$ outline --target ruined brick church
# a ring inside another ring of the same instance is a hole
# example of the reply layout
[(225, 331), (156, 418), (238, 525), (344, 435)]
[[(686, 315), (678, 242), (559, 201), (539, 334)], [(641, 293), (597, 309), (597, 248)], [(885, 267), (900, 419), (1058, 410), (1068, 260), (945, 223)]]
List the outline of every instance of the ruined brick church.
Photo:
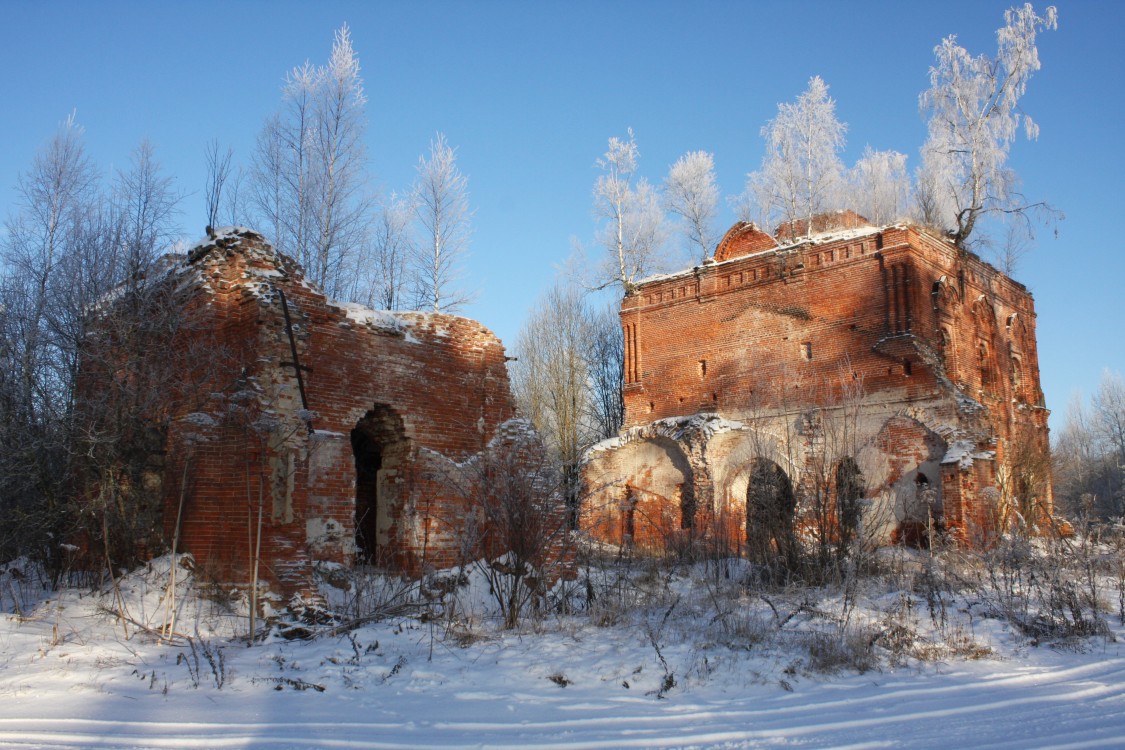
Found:
[(167, 354), (181, 360), (177, 395), (166, 398), (161, 468), (154, 480), (162, 499), (165, 540), (194, 555), (197, 565), (215, 580), (234, 583), (250, 581), (253, 559), (260, 560), (259, 577), (283, 594), (309, 588), (313, 561), (331, 561), (351, 565), (357, 558), (412, 573), (455, 566), (466, 552), (462, 535), (470, 488), (472, 464), (495, 445), (519, 445), (534, 451), (537, 438), (515, 414), (501, 342), (480, 323), (454, 315), (411, 312), (383, 312), (331, 301), (304, 278), (303, 270), (250, 229), (229, 227), (194, 247), (171, 271), (171, 283), (186, 291), (185, 325)]
[(746, 222), (733, 227), (702, 266), (641, 281), (623, 300), (620, 314), (625, 344), (624, 387), (625, 419), (621, 436), (593, 447), (583, 470), (586, 489), (581, 524), (599, 540), (659, 551), (705, 536), (745, 546), (759, 517), (782, 517), (791, 529), (816, 530), (818, 515), (837, 527), (846, 522), (873, 544), (921, 542), (937, 529), (972, 545), (1015, 523), (1035, 524), (1052, 511), (1046, 461), (1048, 416), (1039, 383), (1033, 299), (1027, 288), (929, 230), (907, 225), (876, 227), (852, 212), (839, 212), (769, 234)]
[[(1046, 463), (1047, 417), (1038, 377), (1033, 300), (1025, 287), (929, 231), (909, 225), (875, 227), (847, 211), (817, 218), (814, 226), (768, 234), (749, 223), (734, 226), (702, 266), (642, 281), (622, 301), (625, 425), (618, 437), (593, 447), (584, 464), (579, 526), (597, 540), (660, 552), (703, 538), (749, 552), (757, 527), (781, 519), (793, 530), (840, 536), (827, 528), (847, 526), (873, 543), (918, 542), (936, 529), (973, 544), (1016, 522), (1036, 523), (1052, 511)], [(159, 459), (149, 479), (163, 509), (164, 538), (219, 582), (249, 582), (257, 559), (259, 577), (281, 594), (309, 589), (313, 562), (371, 562), (414, 574), (466, 562), (465, 522), (473, 515), (471, 469), (497, 451), (515, 446), (529, 457), (542, 447), (514, 408), (501, 341), (476, 321), (446, 314), (378, 311), (333, 302), (305, 279), (302, 269), (250, 229), (232, 228), (216, 233), (179, 258), (162, 282), (183, 291), (185, 325), (167, 349), (176, 371), (175, 392), (158, 399)]]

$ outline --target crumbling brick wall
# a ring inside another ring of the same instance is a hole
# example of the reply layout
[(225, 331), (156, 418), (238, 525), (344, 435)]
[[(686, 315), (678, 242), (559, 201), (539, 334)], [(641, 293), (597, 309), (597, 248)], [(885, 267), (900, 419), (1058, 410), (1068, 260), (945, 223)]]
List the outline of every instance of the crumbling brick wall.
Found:
[[(621, 317), (625, 346), (625, 424), (621, 438), (590, 453), (585, 472), (588, 494), (583, 523), (608, 540), (621, 538), (596, 530), (622, 526), (623, 493), (644, 477), (669, 473), (674, 466), (653, 467), (659, 453), (628, 446), (650, 440), (654, 429), (673, 438), (683, 456), (695, 456), (682, 484), (692, 487), (692, 513), (728, 518), (721, 536), (744, 541), (748, 465), (767, 459), (783, 469), (809, 514), (809, 497), (833, 494), (833, 472), (845, 458), (859, 463), (865, 477), (865, 528), (883, 541), (915, 539), (926, 524), (940, 524), (965, 540), (1011, 518), (1004, 509), (1018, 502), (1012, 481), (1001, 481), (1019, 468), (1003, 464), (1015, 444), (1031, 444), (1041, 454), (1047, 449), (1047, 415), (1039, 383), (1033, 299), (1023, 286), (943, 239), (912, 225), (873, 227), (852, 212), (816, 217), (813, 236), (782, 243), (807, 227), (786, 227), (774, 238), (751, 224), (736, 225), (719, 244), (714, 258), (695, 268), (641, 282), (622, 302)], [(1036, 489), (1039, 520), (1052, 509), (1048, 481)], [(637, 530), (635, 518), (631, 527), (636, 538), (663, 535), (663, 529)], [(675, 509), (683, 498), (669, 490), (659, 502)]]
[[(285, 594), (308, 587), (313, 559), (351, 564), (358, 552), (362, 559), (415, 573), (464, 561), (459, 532), (472, 491), (453, 478), (516, 418), (500, 340), (476, 321), (444, 314), (382, 312), (332, 302), (304, 279), (302, 269), (250, 230), (233, 227), (194, 247), (169, 282), (193, 292), (184, 314), (195, 321), (169, 350), (205, 397), (168, 403), (163, 483), (166, 540), (195, 555), (198, 565), (221, 582), (247, 582), (260, 532), (260, 577)], [(192, 354), (205, 336), (209, 356)]]

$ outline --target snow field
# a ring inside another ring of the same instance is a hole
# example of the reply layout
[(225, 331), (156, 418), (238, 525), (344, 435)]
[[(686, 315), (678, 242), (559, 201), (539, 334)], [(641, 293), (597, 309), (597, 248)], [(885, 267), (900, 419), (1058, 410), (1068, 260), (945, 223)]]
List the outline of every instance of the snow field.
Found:
[[(930, 616), (926, 602), (914, 594), (871, 585), (843, 628), (825, 626), (842, 601), (832, 592), (771, 595), (769, 603), (747, 597), (722, 612), (705, 604), (731, 595), (719, 580), (702, 568), (655, 576), (651, 570), (632, 570), (636, 588), (619, 598), (629, 609), (605, 601), (598, 619), (585, 612), (547, 616), (516, 632), (496, 629), (487, 596), (472, 573), (454, 609), (448, 602), (435, 620), (402, 615), (311, 640), (286, 640), (274, 634), (252, 647), (246, 644), (244, 603), (206, 592), (184, 569), (178, 583), (176, 638), (164, 643), (157, 636), (169, 611), (164, 593), (170, 561), (168, 556), (121, 579), (121, 596), (67, 588), (0, 620), (0, 748), (515, 748), (998, 747), (1122, 747), (1125, 734), (1125, 628), (1113, 621), (1113, 636), (1035, 645), (964, 599), (949, 602), (945, 627)], [(876, 644), (875, 658), (815, 667), (811, 641), (884, 631), (888, 621), (908, 625), (931, 658), (921, 660)], [(130, 620), (127, 630), (112, 612), (123, 603)], [(616, 580), (598, 589), (608, 600)], [(774, 607), (786, 624), (777, 629)], [(675, 685), (662, 691), (670, 671)]]

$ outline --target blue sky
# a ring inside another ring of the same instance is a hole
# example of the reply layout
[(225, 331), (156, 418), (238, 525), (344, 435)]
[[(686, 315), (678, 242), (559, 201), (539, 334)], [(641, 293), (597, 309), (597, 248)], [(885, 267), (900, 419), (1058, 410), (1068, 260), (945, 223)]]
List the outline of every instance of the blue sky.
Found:
[[(581, 2), (41, 2), (0, 0), (0, 69), (6, 70), (0, 134), (0, 217), (13, 211), (15, 179), (71, 110), (85, 128), (88, 151), (108, 176), (146, 136), (185, 196), (179, 221), (188, 240), (203, 235), (204, 143), (216, 137), (245, 161), (263, 120), (278, 107), (284, 73), (304, 61), (325, 62), (335, 28), (349, 23), (369, 95), (367, 143), (374, 175), (385, 191), (407, 188), (416, 162), (438, 130), (457, 148), (476, 214), (466, 282), (480, 297), (465, 313), (481, 320), (510, 344), (538, 295), (549, 286), (577, 240), (592, 249), (591, 190), (608, 137), (635, 129), (643, 174), (658, 183), (680, 153), (700, 149), (713, 152), (724, 197), (742, 192), (746, 174), (761, 165), (760, 127), (819, 74), (827, 81), (849, 134), (844, 159), (852, 164), (866, 146), (902, 151), (915, 166), (926, 128), (916, 106), (937, 42), (950, 33), (972, 52), (995, 54), (994, 33), (1009, 2)], [(1042, 382), (1056, 429), (1072, 392), (1092, 393), (1104, 368), (1125, 372), (1125, 253), (1118, 238), (1125, 159), (1121, 136), (1125, 105), (1125, 2), (1059, 2), (1060, 29), (1040, 36), (1041, 70), (1032, 80), (1023, 106), (1042, 126), (1038, 142), (1017, 141), (1010, 158), (1029, 197), (1049, 201), (1067, 214), (1056, 239), (1046, 229), (1016, 275), (1036, 296)]]

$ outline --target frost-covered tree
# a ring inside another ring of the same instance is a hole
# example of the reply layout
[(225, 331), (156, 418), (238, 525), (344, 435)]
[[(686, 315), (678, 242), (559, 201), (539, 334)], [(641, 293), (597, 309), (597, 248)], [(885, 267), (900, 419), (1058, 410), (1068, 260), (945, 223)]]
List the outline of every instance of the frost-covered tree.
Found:
[(393, 193), (380, 207), (372, 243), (375, 265), (379, 275), (375, 298), (379, 307), (390, 310), (400, 309), (405, 301), (407, 279), (407, 266), (412, 246), (409, 229), (414, 211), (413, 196), (401, 197)]
[(848, 176), (850, 208), (876, 225), (885, 225), (904, 217), (907, 213), (911, 187), (910, 179), (906, 169), (906, 155), (893, 151), (876, 151), (867, 146), (862, 157), (850, 171)]
[(415, 218), (415, 209), (412, 195), (402, 196), (392, 192), (389, 197), (381, 201), (375, 209), (375, 217), (371, 225), (368, 254), (362, 257), (355, 276), (355, 287), (350, 294), (353, 300), (377, 309), (394, 310), (402, 309), (408, 302), (409, 267), (412, 259), (413, 245), (411, 234), (411, 225)]
[(920, 96), (920, 108), (929, 115), (927, 140), (922, 149), (922, 169), (919, 179), (921, 217), (949, 230), (954, 242), (966, 248), (981, 218), (990, 214), (1001, 214), (1027, 221), (1031, 212), (1050, 209), (1043, 203), (1027, 203), (1016, 191), (1016, 177), (1006, 166), (1010, 148), (1021, 127), (1030, 140), (1038, 136), (1038, 126), (1019, 107), (1032, 74), (1040, 68), (1036, 39), (1039, 31), (1057, 28), (1057, 11), (1049, 6), (1043, 16), (1037, 15), (1031, 4), (1005, 11), (1005, 25), (997, 31), (998, 47), (995, 59), (984, 54), (974, 57), (951, 36), (935, 47), (936, 63), (930, 69), (930, 88)]
[(348, 26), (344, 25), (336, 34), (328, 64), (320, 70), (316, 98), (315, 166), (317, 170), (314, 223), (316, 234), (316, 275), (328, 289), (342, 289), (351, 270), (350, 256), (367, 242), (369, 215), (372, 202), (369, 196), (366, 152), (363, 139), (367, 122), (364, 108), (367, 102), (357, 56), (352, 45)]
[(840, 189), (843, 181), (844, 167), (839, 155), (845, 144), (846, 125), (836, 118), (834, 100), (828, 96), (828, 85), (818, 76), (814, 76), (796, 102), (778, 104), (778, 115), (761, 129), (761, 133), (766, 141), (766, 153), (760, 170), (749, 175), (748, 192), (753, 195), (768, 220), (775, 224), (805, 220), (807, 232), (811, 232), (813, 215), (841, 206)]
[(438, 133), (435, 140), (431, 141), (429, 158), (420, 157), (413, 192), (413, 202), (419, 233), (412, 256), (412, 279), (415, 299), (419, 309), (431, 309), (435, 312), (454, 312), (470, 301), (471, 296), (458, 287), (462, 274), (462, 264), (468, 251), (472, 212), (469, 206), (466, 177), (457, 166), (455, 150), (449, 146), (443, 134)]
[(718, 212), (719, 189), (715, 178), (713, 155), (703, 151), (685, 153), (672, 165), (664, 182), (663, 193), (666, 208), (680, 219), (681, 229), (687, 241), (691, 256), (702, 262), (709, 257), (717, 242), (715, 223)]
[(366, 103), (359, 63), (346, 25), (336, 32), (328, 65), (316, 67), (307, 62), (289, 72), (283, 87), (283, 109), (269, 119), (258, 137), (252, 167), (252, 201), (278, 249), (297, 258), (313, 281), (332, 297), (340, 296), (349, 284), (357, 250), (366, 242), (370, 208), (366, 152), (363, 139), (366, 128)]
[(606, 153), (596, 161), (596, 166), (604, 172), (596, 180), (594, 190), (594, 211), (601, 224), (598, 230), (598, 240), (606, 249), (609, 257), (601, 277), (594, 285), (598, 288), (618, 285), (627, 293), (631, 292), (636, 281), (660, 268), (666, 235), (664, 213), (656, 192), (643, 177), (635, 180), (639, 155), (633, 131), (629, 128), (627, 141), (611, 136)]

